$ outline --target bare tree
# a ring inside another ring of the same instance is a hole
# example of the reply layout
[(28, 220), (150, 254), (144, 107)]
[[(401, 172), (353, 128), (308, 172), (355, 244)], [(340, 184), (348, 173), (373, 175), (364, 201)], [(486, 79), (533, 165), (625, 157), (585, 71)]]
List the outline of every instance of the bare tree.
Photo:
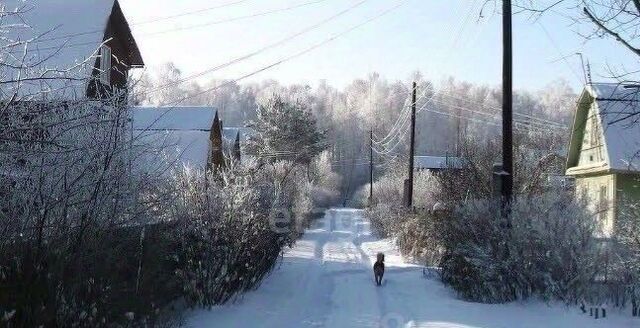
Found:
[[(640, 19), (640, 0), (551, 0), (543, 1), (521, 0), (513, 4), (522, 12), (526, 12), (536, 16), (551, 13), (559, 14), (570, 18), (575, 25), (589, 25), (593, 28), (587, 33), (580, 33), (581, 36), (588, 40), (598, 38), (609, 38), (613, 40), (636, 56), (640, 56), (640, 46), (638, 42)], [(614, 76), (624, 81), (626, 77), (639, 71), (633, 70), (626, 72), (613, 72)]]

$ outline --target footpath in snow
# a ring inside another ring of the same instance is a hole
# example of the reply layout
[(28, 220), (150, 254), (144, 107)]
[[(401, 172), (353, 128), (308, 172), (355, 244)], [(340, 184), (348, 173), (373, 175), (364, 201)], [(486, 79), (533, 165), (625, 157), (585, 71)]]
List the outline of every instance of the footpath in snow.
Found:
[[(436, 279), (428, 279), (423, 276), (421, 267), (405, 262), (390, 240), (376, 238), (371, 233), (368, 220), (362, 216), (362, 211), (351, 209), (332, 209), (327, 212), (324, 218), (315, 222), (294, 247), (286, 252), (283, 260), (257, 290), (246, 294), (237, 302), (207, 310), (199, 310), (188, 313), (187, 327), (248, 327), (252, 328), (265, 327), (281, 328), (326, 327), (350, 328), (365, 327), (419, 327), (442, 328), (497, 327), (578, 327), (582, 328), (599, 327), (638, 327), (638, 321), (611, 311), (607, 319), (596, 320), (583, 314), (576, 308), (568, 308), (562, 305), (550, 305), (540, 302), (520, 302), (496, 305), (465, 302), (456, 298), (455, 294)], [(371, 268), (377, 252), (384, 252), (386, 263), (385, 281), (382, 287), (375, 286)]]

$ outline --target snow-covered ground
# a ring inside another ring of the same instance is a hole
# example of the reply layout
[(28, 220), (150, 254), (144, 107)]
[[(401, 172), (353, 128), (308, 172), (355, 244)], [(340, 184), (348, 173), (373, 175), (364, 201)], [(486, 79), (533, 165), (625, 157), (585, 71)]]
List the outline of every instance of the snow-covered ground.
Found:
[[(316, 222), (284, 257), (284, 260), (256, 291), (248, 293), (236, 303), (205, 310), (194, 311), (188, 315), (187, 327), (272, 327), (276, 328), (319, 327), (427, 327), (431, 328), (506, 327), (640, 327), (640, 321), (613, 312), (605, 319), (595, 320), (576, 309), (557, 304), (550, 305), (540, 302), (527, 302), (493, 305), (460, 301), (451, 290), (445, 287), (436, 279), (425, 278), (420, 267), (404, 261), (390, 240), (376, 238), (370, 232), (369, 223), (360, 210), (344, 209), (334, 209), (328, 211), (324, 218)], [(377, 252), (384, 252), (386, 256), (385, 282), (382, 287), (375, 287), (371, 268)]]

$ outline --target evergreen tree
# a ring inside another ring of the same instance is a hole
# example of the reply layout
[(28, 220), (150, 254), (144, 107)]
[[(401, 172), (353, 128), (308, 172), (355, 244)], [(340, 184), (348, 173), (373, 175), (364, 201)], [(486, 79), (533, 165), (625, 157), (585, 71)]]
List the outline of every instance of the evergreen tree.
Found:
[(259, 106), (257, 112), (257, 119), (251, 122), (250, 126), (256, 131), (250, 139), (247, 146), (248, 151), (259, 159), (272, 161), (279, 160), (289, 160), (301, 164), (309, 164), (314, 157), (326, 149), (325, 132), (318, 129), (315, 119), (307, 106), (300, 102), (291, 103), (284, 100), (279, 96), (274, 96)]

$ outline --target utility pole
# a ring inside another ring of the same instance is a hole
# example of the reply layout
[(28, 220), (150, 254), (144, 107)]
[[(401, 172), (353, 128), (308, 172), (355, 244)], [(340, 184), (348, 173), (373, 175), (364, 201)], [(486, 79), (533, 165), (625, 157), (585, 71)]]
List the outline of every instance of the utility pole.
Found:
[(370, 171), (370, 182), (369, 199), (370, 205), (373, 199), (373, 133), (371, 129), (370, 131), (370, 161), (369, 165)]
[(416, 102), (417, 84), (414, 80), (413, 84), (412, 101), (411, 126), (410, 148), (409, 163), (409, 179), (407, 191), (407, 206), (411, 209), (413, 205), (413, 197), (414, 175), (414, 168), (415, 146), (415, 132), (416, 110)]
[(513, 64), (512, 41), (512, 11), (511, 0), (503, 0), (503, 105), (503, 118), (502, 122), (503, 144), (503, 169), (504, 173), (502, 183), (502, 195), (503, 207), (506, 212), (507, 226), (511, 225), (510, 216), (508, 212), (509, 203), (512, 199), (513, 183), (513, 160), (512, 117), (512, 79), (513, 73), (512, 68)]

